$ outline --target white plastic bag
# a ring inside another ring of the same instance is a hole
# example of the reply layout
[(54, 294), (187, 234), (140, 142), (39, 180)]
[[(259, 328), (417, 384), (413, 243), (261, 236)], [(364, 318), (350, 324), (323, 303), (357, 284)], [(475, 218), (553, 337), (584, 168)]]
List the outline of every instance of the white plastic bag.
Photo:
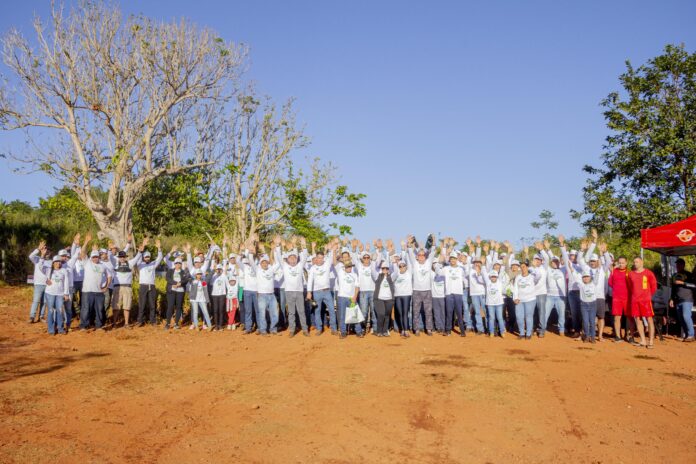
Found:
[(355, 304), (346, 308), (345, 321), (346, 324), (355, 324), (363, 322), (365, 319), (359, 306), (356, 302)]

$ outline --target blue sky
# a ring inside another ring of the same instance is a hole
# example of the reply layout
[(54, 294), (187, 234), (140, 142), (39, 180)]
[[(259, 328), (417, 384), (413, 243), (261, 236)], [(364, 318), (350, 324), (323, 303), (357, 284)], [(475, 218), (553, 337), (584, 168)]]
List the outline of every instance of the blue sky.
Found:
[[(463, 238), (469, 235), (515, 240), (535, 234), (529, 224), (543, 208), (553, 210), (560, 221), (560, 231), (569, 235), (581, 233), (580, 226), (567, 215), (570, 208), (582, 208), (583, 164), (598, 164), (606, 131), (599, 101), (614, 90), (629, 58), (635, 66), (660, 53), (667, 43), (684, 43), (691, 53), (696, 45), (696, 1), (530, 1), (462, 2), (350, 1), (157, 1), (119, 1), (124, 11), (165, 19), (184, 17), (217, 30), (225, 39), (246, 43), (250, 48), (250, 67), (247, 77), (255, 81), (259, 91), (281, 101), (295, 96), (299, 119), (313, 143), (304, 154), (333, 161), (352, 190), (367, 193), (367, 217), (348, 221), (357, 237), (365, 239), (437, 232)], [(22, 176), (11, 172), (13, 166), (0, 159), (0, 199), (19, 199), (34, 202), (51, 193), (54, 184), (43, 175)], [(14, 26), (28, 31), (33, 13), (45, 15), (51, 2), (27, 0), (2, 9), (0, 32)], [(23, 148), (23, 136), (0, 132), (0, 151)]]

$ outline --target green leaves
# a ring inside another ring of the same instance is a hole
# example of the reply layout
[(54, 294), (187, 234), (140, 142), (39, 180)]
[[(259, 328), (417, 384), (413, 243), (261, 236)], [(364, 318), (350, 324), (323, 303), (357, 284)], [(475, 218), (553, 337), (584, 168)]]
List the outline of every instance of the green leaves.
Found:
[(584, 225), (602, 230), (616, 231), (627, 237), (638, 237), (641, 228), (668, 223), (696, 213), (696, 54), (689, 54), (683, 46), (667, 45), (663, 54), (648, 61), (645, 65), (635, 68), (627, 61), (627, 71), (619, 77), (624, 91), (611, 93), (600, 104), (605, 108), (604, 117), (610, 132), (606, 139), (601, 167), (584, 166), (583, 170), (590, 175), (583, 190), (585, 205), (583, 212), (585, 218)]

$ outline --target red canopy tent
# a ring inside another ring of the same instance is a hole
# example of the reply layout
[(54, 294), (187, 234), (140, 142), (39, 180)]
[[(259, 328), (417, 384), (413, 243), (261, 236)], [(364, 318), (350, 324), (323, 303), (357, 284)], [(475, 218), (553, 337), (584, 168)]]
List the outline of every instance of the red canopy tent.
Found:
[(696, 214), (686, 219), (659, 227), (641, 230), (641, 248), (648, 249), (669, 256), (696, 255)]

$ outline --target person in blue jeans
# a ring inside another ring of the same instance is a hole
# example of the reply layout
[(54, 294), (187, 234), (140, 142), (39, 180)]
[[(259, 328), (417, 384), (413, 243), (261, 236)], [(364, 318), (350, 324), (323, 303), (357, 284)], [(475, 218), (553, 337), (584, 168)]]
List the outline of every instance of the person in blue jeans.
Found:
[(334, 274), (333, 257), (335, 253), (335, 249), (327, 249), (328, 253), (328, 259), (325, 259), (325, 254), (321, 251), (314, 253), (316, 244), (312, 242), (312, 250), (315, 255), (315, 260), (308, 272), (307, 291), (307, 299), (312, 300), (316, 303), (315, 312), (316, 336), (320, 336), (323, 332), (324, 328), (324, 324), (322, 314), (322, 307), (324, 305), (329, 315), (331, 332), (334, 336), (337, 332), (336, 318), (333, 294), (331, 291), (331, 279)]
[(518, 329), (518, 338), (530, 340), (532, 336), (534, 311), (536, 306), (536, 294), (535, 287), (537, 277), (529, 272), (528, 263), (522, 262), (520, 265), (520, 274), (515, 277), (513, 285), (513, 300), (515, 304), (515, 310)]
[(48, 256), (47, 257), (48, 250), (46, 246), (45, 241), (41, 241), (38, 246), (29, 256), (29, 260), (34, 264), (33, 283), (33, 294), (30, 312), (29, 324), (37, 322), (36, 317), (37, 310), (39, 310), (39, 320), (45, 317), (46, 305), (44, 296), (46, 287), (46, 276), (42, 269), (50, 267), (51, 263), (47, 262)]
[(63, 301), (69, 301), (70, 286), (69, 283), (69, 277), (66, 270), (62, 268), (62, 256), (55, 255), (53, 259), (50, 267), (45, 268), (44, 272), (47, 277), (45, 296), (48, 316), (47, 323), (48, 333), (52, 335), (58, 333), (65, 334), (63, 315)]
[[(340, 330), (340, 338), (345, 339), (347, 335), (347, 325), (345, 321), (347, 308), (355, 303), (358, 298), (359, 290), (357, 273), (353, 269), (353, 263), (349, 260), (343, 262), (343, 266), (335, 266), (337, 277), (336, 281), (338, 288), (337, 298), (338, 308), (338, 319)], [(354, 325), (356, 334), (361, 338), (363, 337), (362, 325), (358, 323)]]
[(681, 258), (676, 260), (676, 272), (672, 277), (672, 285), (671, 296), (669, 304), (671, 308), (676, 308), (677, 316), (682, 327), (683, 333), (683, 342), (694, 342), (694, 325), (692, 317), (692, 311), (694, 304), (694, 294), (696, 291), (696, 281), (693, 274), (685, 270), (685, 260)]

